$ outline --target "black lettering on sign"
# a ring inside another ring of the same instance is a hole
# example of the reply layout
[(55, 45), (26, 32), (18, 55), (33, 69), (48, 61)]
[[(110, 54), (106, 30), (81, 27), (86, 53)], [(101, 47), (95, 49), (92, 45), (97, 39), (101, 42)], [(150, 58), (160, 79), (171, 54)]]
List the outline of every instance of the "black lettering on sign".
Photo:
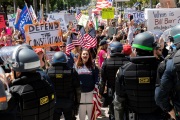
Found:
[(33, 32), (34, 30), (35, 29), (33, 25), (29, 25), (29, 32)]
[(53, 29), (53, 23), (49, 23), (49, 29)]
[(55, 22), (56, 23), (48, 23), (37, 25), (29, 25), (29, 29), (28, 27), (29, 31), (30, 34), (36, 33), (39, 33), (40, 31), (44, 32), (48, 31), (47, 32), (51, 31), (58, 30), (59, 26), (59, 24)]

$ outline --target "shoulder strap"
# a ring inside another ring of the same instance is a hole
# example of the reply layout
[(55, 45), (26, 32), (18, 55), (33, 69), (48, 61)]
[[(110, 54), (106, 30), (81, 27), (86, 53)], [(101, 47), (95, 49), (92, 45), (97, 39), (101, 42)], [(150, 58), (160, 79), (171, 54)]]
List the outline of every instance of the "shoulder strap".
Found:
[(178, 50), (175, 54), (173, 58), (174, 66), (175, 66), (175, 70), (179, 80), (180, 80), (180, 50)]
[(173, 54), (166, 55), (168, 56), (159, 64), (157, 73), (156, 82), (156, 86), (157, 88), (160, 84), (161, 83), (160, 80), (166, 68), (166, 64), (169, 59), (172, 59), (175, 53), (171, 53)]

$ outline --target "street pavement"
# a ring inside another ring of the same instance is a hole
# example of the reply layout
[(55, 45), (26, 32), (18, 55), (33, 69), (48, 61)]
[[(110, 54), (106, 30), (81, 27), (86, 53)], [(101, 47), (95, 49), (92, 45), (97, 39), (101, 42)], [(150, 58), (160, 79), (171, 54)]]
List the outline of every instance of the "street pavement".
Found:
[[(107, 107), (105, 108), (101, 108), (102, 115), (101, 116), (96, 119), (98, 120), (109, 120), (108, 115), (109, 117), (108, 112), (108, 108)], [(77, 115), (77, 120), (80, 120), (78, 116)], [(85, 120), (88, 120), (87, 115)], [(59, 120), (65, 120), (63, 118)]]

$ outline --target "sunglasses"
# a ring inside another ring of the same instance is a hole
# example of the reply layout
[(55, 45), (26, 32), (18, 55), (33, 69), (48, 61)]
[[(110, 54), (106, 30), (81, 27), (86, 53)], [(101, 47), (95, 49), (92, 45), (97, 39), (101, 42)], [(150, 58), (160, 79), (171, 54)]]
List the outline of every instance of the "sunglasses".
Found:
[(60, 48), (64, 48), (66, 46), (60, 46)]

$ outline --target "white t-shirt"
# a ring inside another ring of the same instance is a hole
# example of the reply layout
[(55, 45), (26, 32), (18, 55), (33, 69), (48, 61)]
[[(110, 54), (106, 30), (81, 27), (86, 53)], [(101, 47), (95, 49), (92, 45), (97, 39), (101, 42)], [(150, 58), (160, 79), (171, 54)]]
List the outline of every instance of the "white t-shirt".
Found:
[(127, 38), (129, 45), (130, 43), (130, 46), (133, 41), (133, 36), (134, 30), (134, 26), (130, 26), (129, 29)]

